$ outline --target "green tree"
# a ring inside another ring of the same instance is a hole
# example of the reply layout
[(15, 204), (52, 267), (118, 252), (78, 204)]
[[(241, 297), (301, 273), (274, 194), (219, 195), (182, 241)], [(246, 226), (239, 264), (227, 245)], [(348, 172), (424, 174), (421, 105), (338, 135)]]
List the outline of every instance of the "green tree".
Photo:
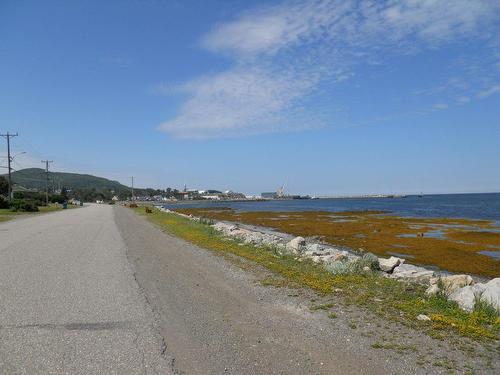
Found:
[(8, 182), (6, 178), (2, 176), (0, 176), (0, 195), (7, 196), (8, 194)]

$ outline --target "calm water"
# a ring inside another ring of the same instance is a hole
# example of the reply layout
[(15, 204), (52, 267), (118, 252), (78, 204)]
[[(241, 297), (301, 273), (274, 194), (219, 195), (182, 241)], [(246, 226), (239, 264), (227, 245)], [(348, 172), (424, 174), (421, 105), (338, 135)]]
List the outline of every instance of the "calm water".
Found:
[(229, 207), (239, 211), (327, 211), (334, 212), (350, 210), (385, 210), (399, 216), (420, 217), (445, 217), (495, 220), (500, 225), (500, 193), (490, 193), (488, 194), (455, 194), (439, 195), (409, 196), (405, 198), (396, 198), (330, 199), (308, 200), (279, 200), (256, 202), (247, 201), (241, 202), (205, 202), (170, 204), (164, 206), (168, 208), (185, 207)]

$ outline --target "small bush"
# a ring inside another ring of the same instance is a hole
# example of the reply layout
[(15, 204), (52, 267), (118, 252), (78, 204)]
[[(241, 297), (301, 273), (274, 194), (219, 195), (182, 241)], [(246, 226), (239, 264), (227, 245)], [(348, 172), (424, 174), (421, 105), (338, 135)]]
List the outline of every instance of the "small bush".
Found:
[(356, 267), (355, 262), (343, 261), (336, 261), (326, 265), (325, 268), (331, 273), (335, 275), (347, 275), (356, 272)]
[(364, 272), (364, 268), (369, 266), (370, 270), (375, 271), (379, 269), (379, 264), (378, 259), (373, 253), (367, 253), (362, 256), (364, 257), (358, 259), (354, 261), (345, 260), (337, 261), (327, 264), (325, 267), (329, 272), (335, 275), (341, 275), (360, 274)]
[(56, 203), (63, 204), (66, 200), (64, 196), (59, 194), (55, 194), (50, 197), (50, 202), (52, 203)]
[(1, 196), (0, 197), (0, 209), (4, 209), (9, 208), (9, 203), (6, 199)]
[(473, 313), (478, 316), (484, 319), (489, 321), (494, 322), (500, 317), (500, 311), (495, 306), (481, 298), (477, 297), (475, 301)]
[(135, 203), (130, 203), (129, 206), (131, 208), (136, 208), (139, 206)]
[(152, 212), (151, 208), (147, 207), (145, 207), (145, 212), (149, 214), (151, 214), (153, 211)]
[(24, 212), (38, 212), (38, 207), (37, 202), (20, 199), (15, 199), (11, 202), (10, 206), (11, 210), (15, 212), (19, 211)]
[(215, 222), (211, 219), (203, 217), (202, 216), (199, 220), (200, 223), (202, 224), (209, 225), (213, 225), (214, 223)]
[(379, 263), (378, 258), (377, 256), (369, 252), (364, 254), (362, 258), (357, 261), (357, 264), (360, 270), (367, 266), (368, 267), (372, 270), (379, 270)]

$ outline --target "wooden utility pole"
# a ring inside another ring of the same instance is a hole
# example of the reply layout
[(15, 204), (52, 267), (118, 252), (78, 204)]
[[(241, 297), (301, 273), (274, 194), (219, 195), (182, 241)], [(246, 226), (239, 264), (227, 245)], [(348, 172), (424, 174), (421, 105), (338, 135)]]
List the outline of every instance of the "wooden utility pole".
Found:
[(8, 197), (9, 203), (12, 199), (12, 195), (13, 195), (12, 191), (11, 166), (12, 158), (10, 152), (10, 138), (18, 136), (18, 133), (14, 134), (10, 134), (8, 131), (6, 134), (0, 134), (0, 136), (5, 137), (7, 140), (7, 149), (8, 157), (7, 155), (8, 163), (8, 186), (9, 184), (8, 193)]
[(49, 163), (50, 163), (54, 162), (50, 160), (43, 160), (40, 162), (45, 163), (46, 167), (46, 204), (47, 206), (49, 201), (48, 197), (49, 181)]
[(132, 195), (132, 201), (135, 202), (134, 187), (134, 178), (132, 175), (131, 179), (131, 183)]

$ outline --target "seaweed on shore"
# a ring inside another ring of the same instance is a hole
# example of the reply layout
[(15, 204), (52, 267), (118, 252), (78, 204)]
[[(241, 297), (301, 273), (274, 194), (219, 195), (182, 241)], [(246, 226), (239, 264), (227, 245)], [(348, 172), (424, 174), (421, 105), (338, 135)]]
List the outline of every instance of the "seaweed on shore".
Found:
[(369, 251), (381, 256), (391, 256), (395, 248), (401, 249), (402, 256), (407, 256), (411, 263), (436, 266), (447, 271), (473, 274), (488, 277), (500, 277), (500, 260), (480, 253), (488, 249), (495, 248), (500, 245), (500, 232), (493, 222), (485, 220), (478, 220), (447, 218), (412, 218), (389, 215), (383, 211), (353, 211), (335, 212), (317, 211), (295, 212), (238, 212), (231, 209), (191, 208), (182, 208), (175, 211), (216, 220), (223, 220), (268, 227), (295, 235), (317, 237), (329, 244), (348, 247), (356, 251)]

